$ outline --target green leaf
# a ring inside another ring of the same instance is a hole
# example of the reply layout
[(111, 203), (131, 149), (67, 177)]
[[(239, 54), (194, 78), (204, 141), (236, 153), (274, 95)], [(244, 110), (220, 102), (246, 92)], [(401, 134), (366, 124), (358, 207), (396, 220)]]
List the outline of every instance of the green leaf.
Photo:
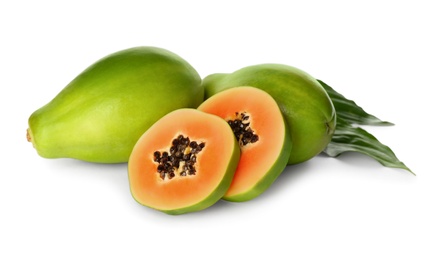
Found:
[(406, 165), (397, 158), (392, 150), (387, 146), (383, 144), (371, 134), (362, 128), (353, 126), (342, 119), (338, 119), (336, 128), (332, 139), (323, 152), (332, 157), (336, 157), (345, 152), (358, 152), (366, 155), (376, 160), (383, 165), (388, 167), (404, 169), (414, 174)]
[(344, 96), (337, 92), (327, 84), (320, 80), (318, 80), (330, 97), (334, 105), (338, 118), (343, 119), (347, 122), (352, 124), (367, 125), (378, 125), (387, 126), (394, 124), (386, 121), (383, 121), (376, 117), (366, 112), (353, 101), (345, 98)]
[(366, 112), (353, 101), (347, 99), (322, 81), (318, 80), (327, 92), (331, 99), (336, 110), (337, 118), (337, 125), (332, 139), (323, 152), (329, 156), (333, 157), (337, 157), (341, 154), (347, 152), (356, 152), (364, 154), (376, 160), (383, 165), (387, 167), (398, 168), (406, 170), (415, 175), (404, 163), (400, 161), (389, 147), (383, 144), (371, 134), (362, 128), (355, 126), (352, 124), (365, 125), (379, 125), (384, 126), (393, 124), (389, 122), (380, 120), (380, 119)]

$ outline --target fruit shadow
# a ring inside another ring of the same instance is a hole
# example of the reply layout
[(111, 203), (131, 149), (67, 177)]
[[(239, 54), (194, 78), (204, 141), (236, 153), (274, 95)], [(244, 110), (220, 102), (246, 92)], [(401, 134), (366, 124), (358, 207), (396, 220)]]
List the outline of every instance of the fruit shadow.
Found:
[(79, 160), (71, 159), (63, 159), (58, 159), (48, 160), (48, 164), (50, 164), (51, 172), (58, 175), (61, 173), (71, 176), (73, 178), (87, 178), (88, 182), (89, 180), (96, 181), (105, 185), (111, 185), (117, 188), (118, 192), (130, 194), (129, 190), (127, 170), (127, 163), (115, 163), (111, 164), (87, 162)]
[(252, 205), (261, 203), (261, 201), (271, 199), (287, 189), (292, 189), (295, 187), (296, 183), (300, 183), (300, 180), (306, 177), (310, 171), (311, 166), (309, 162), (305, 162), (300, 164), (287, 166), (284, 170), (269, 188), (264, 192), (257, 197), (249, 201), (241, 202), (232, 202), (224, 200), (220, 200), (216, 203), (202, 212), (197, 213), (200, 214), (217, 214), (221, 212), (229, 211), (234, 210), (247, 210), (246, 207), (247, 206), (255, 207)]
[[(74, 178), (93, 180), (104, 185), (111, 185), (130, 205), (152, 217), (163, 218), (167, 216), (172, 219), (176, 217), (141, 205), (132, 198), (128, 181), (127, 170), (127, 163), (109, 164), (92, 163), (73, 159), (57, 159), (46, 161), (54, 174), (58, 174), (61, 172)], [(214, 215), (224, 214), (229, 214), (235, 211), (247, 211), (247, 207), (254, 207), (255, 203), (261, 203), (262, 200), (270, 199), (286, 189), (292, 189), (303, 178), (307, 176), (311, 166), (309, 162), (287, 166), (285, 169), (270, 187), (266, 191), (256, 198), (252, 200), (244, 202), (232, 202), (221, 199), (213, 205), (201, 211), (193, 212), (180, 215), (180, 219), (194, 218), (197, 215), (203, 218)]]

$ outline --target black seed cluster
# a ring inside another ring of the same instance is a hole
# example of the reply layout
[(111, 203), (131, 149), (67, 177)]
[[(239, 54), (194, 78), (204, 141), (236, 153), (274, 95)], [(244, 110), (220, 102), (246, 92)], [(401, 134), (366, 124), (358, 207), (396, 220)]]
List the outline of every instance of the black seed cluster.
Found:
[(259, 140), (259, 136), (255, 134), (253, 130), (251, 129), (249, 121), (248, 123), (249, 117), (245, 112), (240, 113), (236, 112), (236, 119), (234, 120), (228, 120), (228, 123), (233, 131), (236, 138), (241, 146), (244, 146), (250, 143), (254, 143), (258, 141)]
[[(198, 144), (196, 141), (192, 141), (187, 137), (182, 136), (184, 135), (180, 135), (172, 141), (172, 146), (169, 148), (169, 152), (163, 151), (165, 152), (155, 151), (153, 154), (153, 160), (158, 163), (157, 170), (161, 179), (165, 179), (166, 175), (170, 179), (174, 178), (176, 172), (180, 171), (179, 176), (196, 175), (196, 170), (194, 164), (196, 163), (197, 155), (205, 146), (205, 143), (202, 142)], [(182, 167), (180, 170), (181, 161), (182, 163)]]

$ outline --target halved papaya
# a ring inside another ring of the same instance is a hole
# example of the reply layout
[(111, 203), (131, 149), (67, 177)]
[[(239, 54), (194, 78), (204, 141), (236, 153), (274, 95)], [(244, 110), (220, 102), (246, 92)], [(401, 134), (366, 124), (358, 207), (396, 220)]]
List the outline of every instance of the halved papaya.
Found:
[(252, 199), (263, 193), (269, 187), (285, 168), (288, 162), (292, 146), (291, 137), (285, 123), (284, 118), (275, 100), (266, 92), (257, 88), (246, 86), (236, 87), (222, 91), (209, 98), (198, 107), (199, 110), (216, 115), (227, 121), (233, 131), (238, 142), (241, 148), (241, 155), (239, 163), (234, 176), (232, 184), (223, 198), (230, 201), (244, 201)]
[(166, 115), (159, 120), (142, 135), (135, 145), (129, 159), (128, 168), (130, 188), (132, 195), (136, 201), (145, 206), (159, 210), (169, 214), (180, 214), (204, 209), (212, 205), (222, 197), (230, 186), (240, 155), (240, 149), (228, 123), (216, 116), (193, 109), (178, 109)]

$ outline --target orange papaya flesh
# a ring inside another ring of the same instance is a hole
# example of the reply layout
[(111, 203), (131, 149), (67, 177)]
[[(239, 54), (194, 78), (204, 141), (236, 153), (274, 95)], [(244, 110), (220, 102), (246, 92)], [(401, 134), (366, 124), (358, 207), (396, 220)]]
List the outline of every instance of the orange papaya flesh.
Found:
[(205, 112), (219, 116), (229, 123), (240, 145), (241, 151), (241, 156), (231, 185), (227, 192), (223, 198), (230, 201), (246, 201), (254, 198), (258, 196), (268, 189), (284, 169), (288, 162), (292, 147), (291, 137), (288, 130), (283, 116), (275, 100), (266, 92), (257, 88), (246, 86), (241, 86), (228, 89), (220, 92), (210, 97), (199, 106), (198, 109)]
[(230, 186), (240, 155), (240, 148), (227, 122), (216, 116), (193, 109), (178, 109), (166, 115), (159, 120), (142, 135), (135, 145), (129, 159), (128, 168), (130, 188), (132, 195), (136, 201), (145, 206), (159, 210), (168, 214), (181, 214), (201, 210), (212, 205), (222, 197)]

